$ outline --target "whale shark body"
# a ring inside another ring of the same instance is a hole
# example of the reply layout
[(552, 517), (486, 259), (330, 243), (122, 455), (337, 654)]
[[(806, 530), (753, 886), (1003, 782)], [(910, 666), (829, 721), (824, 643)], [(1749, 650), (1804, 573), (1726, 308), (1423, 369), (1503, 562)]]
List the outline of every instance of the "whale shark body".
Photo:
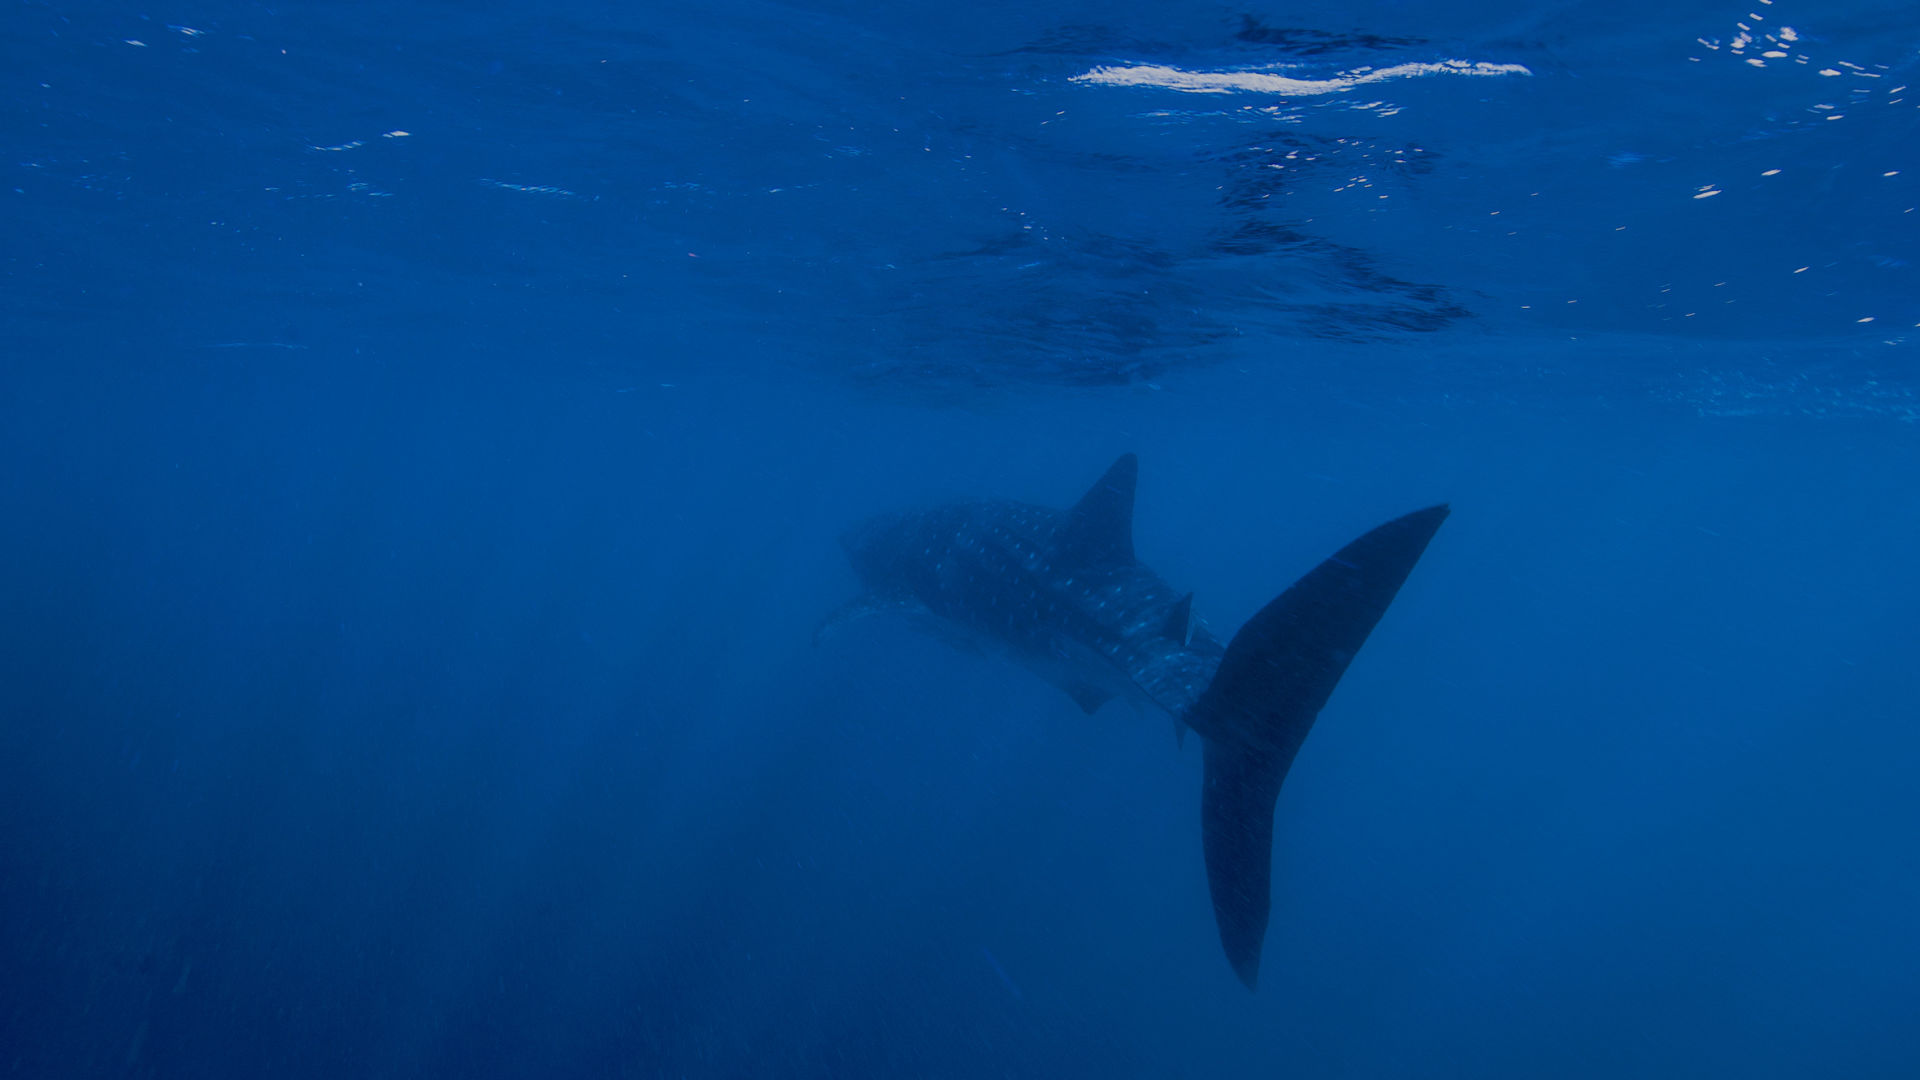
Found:
[(1074, 506), (1064, 511), (1004, 500), (974, 500), (868, 520), (845, 532), (841, 541), (863, 586), (861, 594), (827, 622), (883, 612), (905, 613), (944, 638), (1000, 651), (1057, 686), (1089, 713), (1117, 696), (1170, 714), (1178, 735), (1192, 729), (1203, 742), (1202, 840), (1213, 908), (1226, 958), (1248, 988), (1256, 986), (1270, 907), (1270, 866), (1275, 806), (1280, 787), (1302, 742), (1349, 664), (1449, 513), (1445, 504), (1419, 510), (1383, 524), (1343, 547), (1266, 606), (1224, 645), (1193, 616), (1192, 595), (1178, 592), (1135, 557), (1131, 533), (1138, 460), (1122, 455)]

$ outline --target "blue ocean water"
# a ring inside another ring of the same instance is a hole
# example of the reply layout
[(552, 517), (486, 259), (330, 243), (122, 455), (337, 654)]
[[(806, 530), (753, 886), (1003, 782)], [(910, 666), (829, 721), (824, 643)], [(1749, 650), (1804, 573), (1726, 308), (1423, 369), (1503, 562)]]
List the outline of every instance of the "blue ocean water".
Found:
[[(1920, 9), (1889, 1), (1343, 3), (885, 5), (853, 2), (83, 5), (9, 1), (0, 42), (0, 1070), (28, 1077), (1911, 1076), (1920, 1065), (1919, 793), (1920, 607)], [(856, 585), (835, 537), (870, 512), (983, 493), (1064, 507), (1122, 451), (1141, 456), (1135, 547), (1224, 636), (1340, 543), (1399, 512), (1448, 500), (1454, 513), (1322, 715), (1281, 795), (1262, 986), (1249, 994), (1220, 957), (1200, 854), (1197, 750), (1122, 702), (1089, 715), (1029, 673), (878, 619), (813, 636)]]

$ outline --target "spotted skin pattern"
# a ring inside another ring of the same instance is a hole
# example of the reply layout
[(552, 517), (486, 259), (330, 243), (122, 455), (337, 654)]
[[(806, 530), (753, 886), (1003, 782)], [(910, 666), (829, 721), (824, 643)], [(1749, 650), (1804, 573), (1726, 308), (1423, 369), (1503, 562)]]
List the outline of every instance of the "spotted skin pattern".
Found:
[(851, 560), (870, 593), (908, 598), (978, 638), (994, 640), (1015, 658), (1071, 692), (1071, 684), (1094, 687), (1156, 705), (1177, 719), (1184, 716), (1212, 680), (1225, 648), (1204, 626), (1173, 617), (1185, 597), (1138, 561), (1089, 566), (1062, 542), (1068, 535), (1067, 514), (1050, 508), (1004, 500), (971, 500), (929, 510), (874, 518), (849, 533), (845, 541)]

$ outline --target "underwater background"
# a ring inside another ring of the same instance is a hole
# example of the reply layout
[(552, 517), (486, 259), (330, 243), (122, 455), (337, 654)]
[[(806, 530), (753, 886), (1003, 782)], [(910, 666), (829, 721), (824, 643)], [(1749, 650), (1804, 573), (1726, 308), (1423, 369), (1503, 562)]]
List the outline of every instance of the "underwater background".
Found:
[[(1913, 1076), (1920, 1067), (1920, 276), (1920, 8), (1892, 1), (1108, 3), (180, 3), (170, 7), (5, 0), (0, 29), (0, 1073), (37, 1077)], [(874, 619), (813, 639), (856, 585), (835, 537), (866, 514), (976, 494), (1067, 506), (1123, 451), (1141, 456), (1136, 549), (1224, 637), (1329, 551), (1394, 514), (1448, 500), (1454, 513), (1323, 713), (1280, 798), (1263, 985), (1250, 995), (1220, 956), (1200, 859), (1197, 749), (1120, 702), (1089, 716), (1031, 674)]]

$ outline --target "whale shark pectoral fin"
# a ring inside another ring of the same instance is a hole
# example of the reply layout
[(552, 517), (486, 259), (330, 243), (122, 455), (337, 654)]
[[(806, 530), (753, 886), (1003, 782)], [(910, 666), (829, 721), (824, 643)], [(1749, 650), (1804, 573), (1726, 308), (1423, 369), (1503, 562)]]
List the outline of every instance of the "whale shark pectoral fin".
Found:
[(833, 611), (816, 626), (812, 636), (812, 644), (818, 648), (827, 637), (848, 623), (875, 615), (894, 614), (913, 616), (924, 614), (926, 609), (919, 601), (910, 597), (889, 596), (868, 592), (856, 596)]
[(1231, 967), (1250, 990), (1256, 988), (1264, 938), (1270, 914), (1271, 858), (1275, 806), (1287, 763), (1274, 761), (1272, 751), (1252, 750), (1205, 738), (1202, 807), (1202, 840), (1212, 902), (1220, 938)]
[(1087, 715), (1092, 715), (1114, 696), (1111, 692), (1097, 687), (1082, 683), (1075, 683), (1064, 688), (1066, 692)]
[(1183, 648), (1191, 645), (1193, 626), (1192, 603), (1194, 594), (1190, 591), (1170, 609), (1163, 630), (1163, 636), (1180, 642)]

